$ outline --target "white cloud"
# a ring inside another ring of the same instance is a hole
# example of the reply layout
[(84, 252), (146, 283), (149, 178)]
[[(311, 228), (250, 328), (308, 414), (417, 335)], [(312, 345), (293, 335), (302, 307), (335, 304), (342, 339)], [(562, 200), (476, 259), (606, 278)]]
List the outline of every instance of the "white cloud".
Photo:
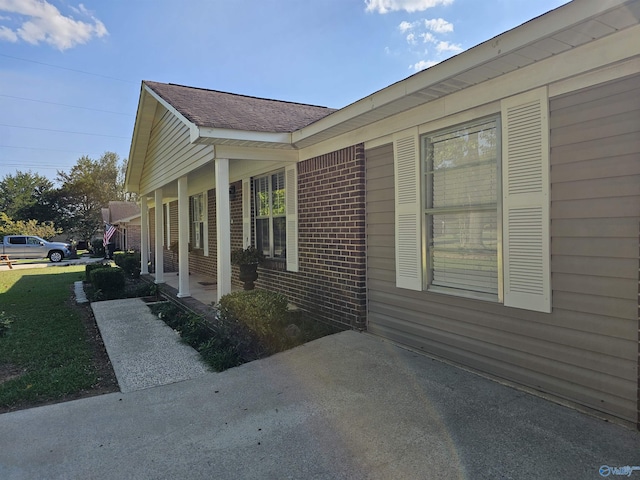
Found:
[(416, 27), (419, 23), (420, 22), (415, 22), (411, 23), (406, 21), (402, 21), (398, 27), (401, 32), (404, 33), (409, 30), (411, 30)]
[(424, 21), (425, 27), (430, 30), (437, 33), (446, 33), (453, 32), (453, 24), (441, 18), (435, 19), (428, 19)]
[(10, 29), (4, 26), (0, 26), (0, 40), (3, 40), (8, 41), (14, 43), (18, 41), (18, 37), (17, 34)]
[(412, 69), (417, 72), (428, 68), (440, 63), (439, 61), (431, 60), (422, 60), (408, 67)]
[(436, 37), (432, 34), (430, 32), (426, 32), (419, 35), (420, 38), (422, 38), (424, 43), (437, 43), (438, 41)]
[(409, 34), (408, 34), (406, 38), (407, 42), (411, 45), (416, 45), (417, 43), (415, 36), (415, 34), (411, 33)]
[(36, 45), (43, 41), (61, 50), (65, 50), (80, 44), (86, 43), (94, 37), (102, 37), (108, 34), (106, 27), (101, 21), (91, 16), (82, 3), (75, 11), (90, 17), (91, 22), (76, 20), (72, 17), (65, 16), (54, 6), (44, 0), (0, 0), (0, 11), (12, 13), (28, 17), (19, 28), (13, 30), (5, 26), (0, 26), (0, 39), (15, 41), (19, 38), (24, 41)]
[(453, 44), (449, 42), (445, 41), (441, 41), (436, 45), (436, 49), (439, 53), (448, 52), (452, 52), (457, 53), (462, 51), (463, 50), (460, 44)]
[(366, 12), (376, 12), (381, 14), (385, 14), (390, 12), (403, 10), (410, 13), (418, 11), (423, 11), (438, 6), (446, 6), (452, 4), (454, 0), (365, 0), (366, 8)]

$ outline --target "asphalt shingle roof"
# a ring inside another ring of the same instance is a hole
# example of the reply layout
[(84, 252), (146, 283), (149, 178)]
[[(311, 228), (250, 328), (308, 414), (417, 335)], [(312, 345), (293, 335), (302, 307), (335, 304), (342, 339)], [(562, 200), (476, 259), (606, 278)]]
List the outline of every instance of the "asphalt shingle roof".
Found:
[(247, 96), (192, 87), (148, 81), (143, 81), (146, 85), (190, 121), (199, 127), (207, 127), (258, 132), (281, 133), (289, 133), (302, 128), (328, 115), (336, 110), (330, 108)]

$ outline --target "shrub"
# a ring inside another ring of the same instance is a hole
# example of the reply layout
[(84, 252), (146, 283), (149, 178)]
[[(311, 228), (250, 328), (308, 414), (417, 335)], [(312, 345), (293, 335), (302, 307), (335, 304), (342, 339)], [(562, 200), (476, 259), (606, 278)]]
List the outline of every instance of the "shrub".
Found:
[(184, 341), (191, 346), (198, 350), (199, 350), (201, 345), (208, 341), (212, 337), (213, 332), (204, 318), (196, 315), (189, 315), (186, 321), (178, 329)]
[(105, 253), (105, 250), (102, 239), (96, 239), (91, 241), (91, 243), (93, 255), (103, 257)]
[(234, 319), (244, 324), (252, 331), (262, 336), (270, 336), (279, 334), (278, 329), (282, 329), (287, 321), (288, 303), (286, 297), (279, 293), (263, 290), (246, 291), (234, 292), (223, 296), (220, 300), (218, 308), (223, 319)]
[(85, 280), (89, 282), (91, 282), (92, 281), (91, 276), (91, 272), (98, 269), (109, 268), (112, 266), (108, 263), (105, 264), (101, 263), (94, 263), (92, 264), (87, 264), (85, 268)]
[(126, 276), (130, 278), (139, 278), (140, 274), (141, 266), (141, 259), (139, 253), (127, 252), (115, 252), (113, 257), (116, 264), (124, 270)]
[(124, 293), (125, 283), (125, 275), (123, 270), (117, 266), (113, 268), (104, 268), (92, 270), (90, 275), (93, 286), (96, 291), (100, 291), (107, 299), (116, 298)]

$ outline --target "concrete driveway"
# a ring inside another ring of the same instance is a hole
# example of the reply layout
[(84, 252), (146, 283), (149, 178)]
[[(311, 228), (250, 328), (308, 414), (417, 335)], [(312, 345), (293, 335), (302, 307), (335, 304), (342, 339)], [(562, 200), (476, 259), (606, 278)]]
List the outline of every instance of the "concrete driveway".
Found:
[[(597, 419), (407, 350), (369, 335), (349, 331), (326, 337), (295, 349), (221, 373), (203, 372), (187, 380), (0, 415), (0, 479), (466, 479), (578, 479), (601, 478), (601, 467), (640, 466), (640, 435), (635, 431)], [(640, 478), (640, 472), (631, 471), (631, 476)]]

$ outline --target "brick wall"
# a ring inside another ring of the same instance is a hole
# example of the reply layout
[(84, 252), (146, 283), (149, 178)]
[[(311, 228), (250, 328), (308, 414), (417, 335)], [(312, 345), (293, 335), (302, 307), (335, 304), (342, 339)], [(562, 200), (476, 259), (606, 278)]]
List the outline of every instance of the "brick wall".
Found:
[(364, 147), (362, 144), (298, 163), (299, 272), (286, 272), (283, 264), (274, 262), (259, 269), (257, 287), (282, 292), (293, 303), (327, 321), (353, 328), (364, 328), (366, 316), (366, 292), (365, 283), (366, 265), (364, 157)]
[(126, 248), (129, 250), (133, 250), (140, 251), (141, 237), (141, 225), (128, 225), (126, 228)]
[[(298, 192), (299, 272), (287, 272), (284, 262), (271, 261), (260, 267), (257, 287), (283, 293), (290, 301), (321, 320), (351, 328), (364, 328), (366, 319), (366, 289), (365, 285), (366, 267), (364, 146), (361, 144), (298, 163)], [(208, 228), (209, 256), (205, 257), (202, 251), (189, 252), (190, 271), (215, 277), (217, 270), (216, 215), (215, 191), (211, 189), (208, 193)], [(234, 182), (235, 194), (230, 194), (231, 216), (231, 249), (242, 248), (242, 182)], [(171, 237), (177, 239), (177, 201), (171, 205)], [(233, 266), (232, 284), (242, 286), (238, 278), (238, 267)], [(150, 233), (153, 242), (153, 209), (149, 209)], [(165, 270), (169, 265), (170, 252), (165, 254)]]

